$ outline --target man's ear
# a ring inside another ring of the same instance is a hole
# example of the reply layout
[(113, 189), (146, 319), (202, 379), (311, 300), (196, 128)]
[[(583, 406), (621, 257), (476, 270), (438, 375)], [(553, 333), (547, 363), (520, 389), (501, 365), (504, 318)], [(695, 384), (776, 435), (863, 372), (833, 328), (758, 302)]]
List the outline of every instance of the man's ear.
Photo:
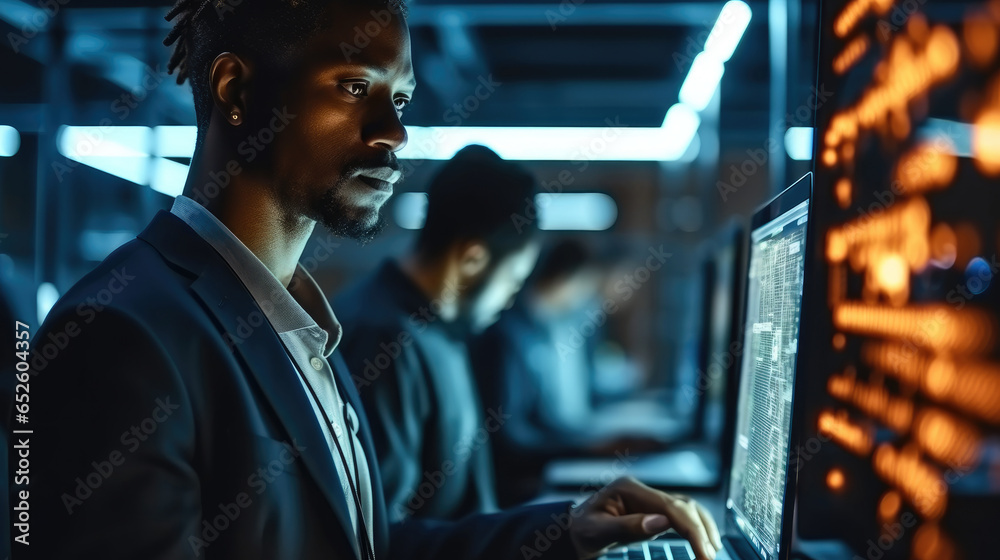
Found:
[(210, 66), (209, 82), (214, 103), (224, 120), (232, 125), (240, 125), (247, 117), (248, 95), (252, 72), (252, 68), (236, 54), (229, 52), (225, 52), (218, 55)]
[(464, 278), (473, 278), (477, 277), (485, 271), (490, 263), (491, 257), (490, 251), (482, 241), (477, 240), (462, 242), (458, 248), (458, 258), (459, 270)]

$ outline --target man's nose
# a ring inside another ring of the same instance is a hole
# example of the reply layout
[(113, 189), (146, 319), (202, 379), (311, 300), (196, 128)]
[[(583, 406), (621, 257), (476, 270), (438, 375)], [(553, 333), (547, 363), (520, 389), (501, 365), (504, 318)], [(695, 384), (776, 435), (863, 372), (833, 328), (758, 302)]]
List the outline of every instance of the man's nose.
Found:
[(387, 104), (380, 105), (377, 112), (365, 126), (363, 131), (364, 141), (369, 146), (388, 150), (394, 152), (404, 147), (407, 141), (407, 132), (400, 119), (394, 103), (390, 100)]

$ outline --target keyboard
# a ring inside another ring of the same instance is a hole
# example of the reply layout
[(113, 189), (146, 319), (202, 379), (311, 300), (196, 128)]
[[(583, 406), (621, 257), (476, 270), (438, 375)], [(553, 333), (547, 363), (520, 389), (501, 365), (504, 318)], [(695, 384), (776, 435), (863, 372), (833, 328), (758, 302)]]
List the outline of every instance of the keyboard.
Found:
[(603, 558), (609, 560), (693, 560), (694, 556), (689, 546), (686, 542), (678, 540), (670, 540), (668, 541), (649, 541), (633, 544), (627, 547), (621, 547), (610, 549)]

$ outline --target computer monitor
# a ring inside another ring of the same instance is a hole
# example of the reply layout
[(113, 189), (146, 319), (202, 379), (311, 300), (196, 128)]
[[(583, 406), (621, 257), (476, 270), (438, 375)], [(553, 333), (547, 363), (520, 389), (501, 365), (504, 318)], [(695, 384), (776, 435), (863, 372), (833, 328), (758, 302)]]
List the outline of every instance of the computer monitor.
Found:
[[(789, 557), (794, 501), (794, 476), (789, 476), (789, 444), (798, 438), (801, 414), (795, 409), (798, 340), (803, 330), (801, 303), (809, 281), (804, 269), (811, 255), (809, 218), (813, 175), (808, 174), (756, 212), (751, 220), (748, 267), (743, 310), (744, 326), (739, 349), (741, 378), (738, 391), (737, 440), (727, 482), (726, 522), (722, 531), (723, 550), (717, 555), (720, 560), (783, 560)], [(606, 559), (647, 558), (691, 558), (688, 545), (669, 537), (662, 541), (644, 542), (610, 552)]]
[(754, 215), (750, 230), (739, 387), (732, 461), (726, 504), (727, 525), (738, 531), (752, 547), (757, 556), (765, 560), (774, 560), (788, 545), (790, 510), (788, 506), (794, 478), (788, 476), (790, 444), (793, 440), (793, 405), (807, 245), (807, 234), (812, 176), (808, 174)]

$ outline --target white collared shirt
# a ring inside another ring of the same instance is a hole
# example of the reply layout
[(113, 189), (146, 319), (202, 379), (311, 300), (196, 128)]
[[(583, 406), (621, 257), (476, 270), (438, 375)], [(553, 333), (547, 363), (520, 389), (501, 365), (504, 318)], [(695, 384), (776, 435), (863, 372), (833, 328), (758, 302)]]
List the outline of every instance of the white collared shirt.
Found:
[[(331, 366), (326, 358), (333, 352), (341, 336), (340, 327), (331, 311), (332, 333), (321, 327), (263, 263), (221, 222), (197, 201), (182, 195), (176, 198), (171, 211), (216, 249), (247, 288), (282, 342), (293, 363), (302, 375), (296, 377), (311, 404), (318, 424), (325, 424), (323, 410), (332, 422), (331, 429), (322, 429), (337, 469), (355, 533), (360, 540), (359, 523), (349, 480), (354, 480), (355, 472), (350, 450), (354, 451), (358, 467), (359, 491), (369, 544), (373, 547), (373, 516), (371, 478), (367, 460), (357, 435), (359, 421), (352, 406), (346, 405), (349, 421), (344, 418), (345, 404), (337, 387)], [(326, 302), (326, 298), (308, 272), (298, 263), (291, 283), (301, 283), (294, 289), (310, 291), (311, 300)], [(335, 435), (345, 453), (346, 464), (342, 461), (334, 440)], [(320, 401), (314, 400), (304, 380), (308, 381)], [(355, 436), (348, 434), (348, 425)]]

